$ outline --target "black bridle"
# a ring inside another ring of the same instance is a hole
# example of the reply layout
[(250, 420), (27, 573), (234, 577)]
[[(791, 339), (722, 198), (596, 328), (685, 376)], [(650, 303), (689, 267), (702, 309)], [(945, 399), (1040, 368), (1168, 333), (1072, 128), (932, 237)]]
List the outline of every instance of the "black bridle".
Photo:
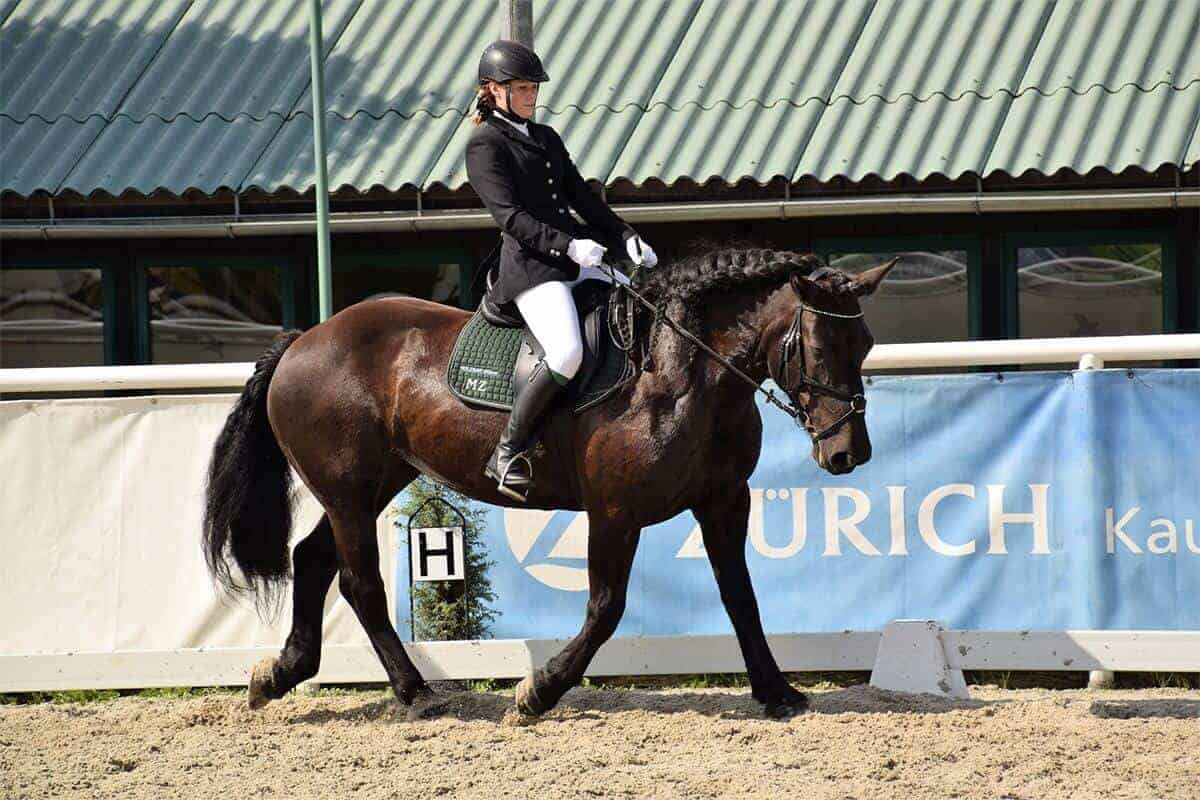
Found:
[[(791, 398), (801, 386), (807, 387), (810, 393), (820, 393), (848, 404), (848, 410), (837, 419), (819, 431), (815, 431), (810, 415), (803, 407), (796, 409), (799, 414), (792, 414), (796, 422), (808, 431), (814, 442), (818, 442), (830, 436), (855, 415), (865, 414), (866, 400), (864, 393), (851, 393), (813, 379), (807, 374), (802, 341), (801, 318), (803, 311), (807, 310), (819, 315), (839, 319), (861, 319), (864, 314), (860, 311), (855, 314), (843, 314), (814, 308), (801, 301), (792, 322), (780, 343), (780, 385)], [(798, 355), (798, 365), (799, 379), (795, 387), (788, 386), (788, 369), (794, 353)]]
[[(632, 349), (634, 339), (631, 320), (626, 332), (617, 318), (621, 307), (617, 299), (621, 291), (654, 313), (655, 325), (660, 320), (704, 351), (764, 395), (767, 401), (792, 417), (796, 424), (808, 432), (814, 443), (827, 438), (856, 414), (865, 414), (866, 399), (863, 393), (852, 394), (813, 379), (806, 374), (802, 347), (801, 316), (806, 309), (820, 315), (842, 319), (858, 319), (864, 317), (861, 311), (856, 314), (841, 314), (811, 307), (801, 302), (795, 313), (792, 323), (780, 343), (781, 385), (790, 400), (779, 400), (773, 390), (764, 389), (749, 376), (688, 331), (673, 321), (660, 309), (628, 285), (616, 280), (611, 264), (603, 264), (608, 270), (612, 281), (610, 303), (609, 331), (616, 345), (627, 352)], [(816, 391), (849, 404), (849, 408), (843, 415), (820, 431), (815, 431), (810, 415), (805, 409), (790, 402), (791, 391), (787, 385), (787, 368), (793, 352), (800, 354), (800, 384), (809, 387), (810, 393)], [(626, 315), (632, 320), (632, 305)], [(635, 265), (634, 276), (641, 267)]]

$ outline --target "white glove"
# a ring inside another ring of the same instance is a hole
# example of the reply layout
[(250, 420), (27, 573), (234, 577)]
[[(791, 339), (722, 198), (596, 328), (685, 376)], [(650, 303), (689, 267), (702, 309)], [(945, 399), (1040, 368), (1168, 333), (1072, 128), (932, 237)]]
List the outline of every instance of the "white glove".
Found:
[(567, 253), (570, 258), (582, 267), (590, 266), (595, 267), (602, 263), (602, 259), (607, 248), (590, 239), (573, 239), (569, 244)]
[(631, 261), (648, 269), (654, 267), (658, 262), (657, 256), (653, 249), (639, 236), (635, 234), (626, 241), (627, 250)]

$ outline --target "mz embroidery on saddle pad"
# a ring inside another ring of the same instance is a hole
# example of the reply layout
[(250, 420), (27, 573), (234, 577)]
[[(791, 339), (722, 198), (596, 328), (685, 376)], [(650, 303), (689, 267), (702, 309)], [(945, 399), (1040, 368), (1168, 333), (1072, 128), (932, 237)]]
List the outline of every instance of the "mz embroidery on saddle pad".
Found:
[[(503, 410), (511, 410), (513, 401), (512, 373), (522, 345), (523, 329), (494, 326), (477, 310), (458, 337), (447, 368), (447, 381), (454, 395), (468, 404)], [(613, 344), (607, 330), (601, 331), (599, 349), (599, 363), (584, 387), (574, 379), (566, 390), (573, 412), (577, 414), (605, 400), (633, 375), (633, 364), (626, 354)]]

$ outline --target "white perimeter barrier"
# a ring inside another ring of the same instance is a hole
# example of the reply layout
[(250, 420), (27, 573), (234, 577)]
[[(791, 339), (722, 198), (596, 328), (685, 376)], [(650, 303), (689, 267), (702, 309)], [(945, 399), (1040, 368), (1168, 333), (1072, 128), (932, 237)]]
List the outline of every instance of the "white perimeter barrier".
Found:
[[(15, 400), (0, 402), (0, 461), (5, 467), (0, 502), (0, 691), (246, 684), (252, 663), (279, 650), (290, 625), (290, 592), (277, 622), (264, 625), (247, 605), (222, 602), (203, 565), (200, 542), (203, 484), (212, 445), (235, 398), (235, 394), (81, 399)], [(885, 631), (769, 636), (779, 666), (786, 671), (873, 670), (876, 685), (959, 695), (962, 669), (1200, 671), (1200, 632), (1132, 631), (1003, 632), (947, 631), (929, 620), (890, 624)], [(1157, 336), (886, 345), (877, 346), (866, 363), (869, 370), (997, 364), (1033, 364), (1200, 358), (1200, 333)], [(241, 387), (253, 365), (239, 364), (0, 370), (0, 393)], [(744, 664), (733, 636), (619, 638), (603, 646), (589, 670), (590, 676), (744, 671)], [(521, 677), (559, 650), (565, 642), (539, 639), (405, 644), (427, 679)], [(323, 660), (316, 682), (378, 682), (386, 677), (355, 617), (338, 594), (335, 582), (326, 600)], [(378, 529), (388, 597), (394, 597), (395, 526), (382, 517)], [(299, 510), (294, 541), (307, 533), (321, 512), (308, 496)]]
[[(1096, 337), (890, 344), (875, 345), (864, 364), (864, 370), (912, 369), (1013, 364), (1031, 365), (1076, 363), (1088, 356), (1104, 361), (1144, 361), (1200, 358), (1200, 333)], [(172, 389), (240, 388), (252, 374), (253, 363), (186, 365), (149, 365), (110, 367), (84, 367), (0, 370), (0, 393)]]

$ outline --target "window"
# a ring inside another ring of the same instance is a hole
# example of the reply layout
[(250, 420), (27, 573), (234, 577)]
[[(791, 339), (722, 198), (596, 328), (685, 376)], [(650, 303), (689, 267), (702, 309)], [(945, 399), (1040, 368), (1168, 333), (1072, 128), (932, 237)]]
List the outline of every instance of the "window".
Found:
[(402, 253), (394, 257), (351, 257), (343, 261), (346, 265), (336, 267), (333, 276), (333, 308), (335, 312), (355, 303), (370, 299), (392, 296), (411, 296), (460, 307), (462, 294), (461, 279), (462, 274), (459, 263), (408, 263)]
[(237, 268), (204, 265), (200, 266), (148, 266), (144, 272), (149, 357), (150, 363), (254, 362), (282, 329), (283, 316), (280, 268)]
[(873, 336), (877, 343), (892, 343), (967, 340), (970, 336), (968, 289), (969, 258), (967, 249), (925, 250), (829, 253), (829, 265), (849, 274), (857, 274), (878, 266), (899, 255), (902, 259), (887, 276), (874, 295), (863, 299), (862, 304)]
[(1164, 247), (1156, 241), (1124, 244), (1052, 244), (1016, 247), (1017, 300), (1019, 313), (1018, 330), (1021, 338), (1075, 337), (1159, 333), (1164, 330)]
[(894, 257), (901, 258), (875, 293), (861, 302), (876, 343), (894, 343), (958, 341), (977, 337), (980, 327), (979, 274), (981, 259), (978, 238), (964, 235), (910, 236), (817, 240), (815, 249), (832, 266), (850, 274), (857, 274), (882, 264)]
[(9, 269), (0, 269), (0, 368), (20, 368), (103, 365), (105, 361), (104, 338), (104, 297), (102, 271), (98, 268), (69, 268)]

